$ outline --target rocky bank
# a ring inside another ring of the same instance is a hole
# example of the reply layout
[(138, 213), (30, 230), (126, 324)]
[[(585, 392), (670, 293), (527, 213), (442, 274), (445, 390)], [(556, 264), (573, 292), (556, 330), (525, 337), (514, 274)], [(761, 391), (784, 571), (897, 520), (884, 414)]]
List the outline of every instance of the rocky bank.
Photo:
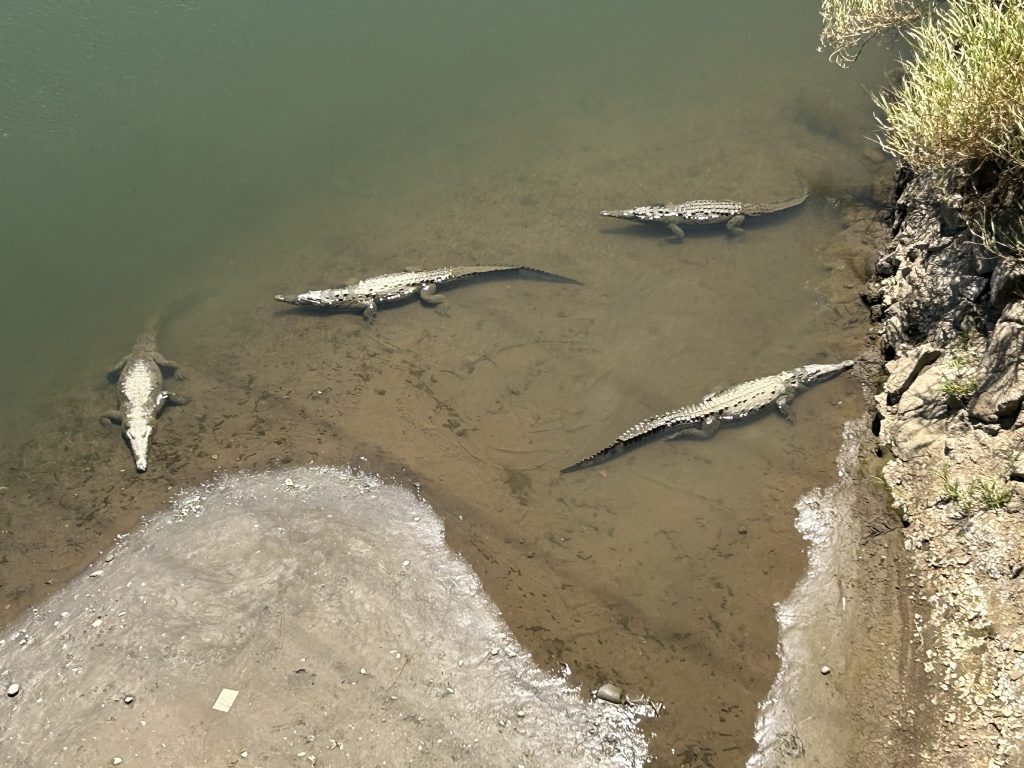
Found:
[(891, 204), (892, 240), (878, 260), (876, 277), (866, 290), (887, 375), (877, 397), (879, 450), (889, 455), (883, 473), (904, 528), (901, 542), (911, 621), (906, 706), (893, 723), (907, 738), (908, 750), (897, 765), (1024, 766), (1024, 514), (1024, 367), (1024, 258), (1012, 232), (1020, 232), (1020, 176), (985, 167), (973, 173), (958, 172), (935, 176), (899, 173)]

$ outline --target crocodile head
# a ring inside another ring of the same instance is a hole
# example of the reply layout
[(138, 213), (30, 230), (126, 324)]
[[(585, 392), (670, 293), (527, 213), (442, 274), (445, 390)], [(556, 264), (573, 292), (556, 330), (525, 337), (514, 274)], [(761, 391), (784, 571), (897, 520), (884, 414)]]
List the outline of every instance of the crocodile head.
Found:
[(854, 361), (850, 360), (846, 360), (835, 364), (811, 364), (797, 368), (793, 371), (799, 384), (804, 386), (808, 386), (832, 377), (854, 366)]
[(149, 444), (153, 431), (153, 425), (147, 422), (130, 423), (124, 432), (125, 437), (129, 444), (136, 463), (137, 471), (144, 472), (147, 468), (147, 457)]
[(652, 203), (628, 209), (618, 210), (606, 210), (600, 211), (600, 215), (636, 222), (654, 222), (678, 219), (679, 214), (668, 205), (659, 203)]
[(664, 215), (660, 210), (664, 207), (656, 204), (652, 204), (629, 209), (615, 210), (606, 210), (600, 211), (600, 215), (610, 217), (631, 221), (640, 222), (650, 221), (660, 218)]
[(637, 221), (641, 220), (636, 209), (625, 209), (621, 210), (604, 210), (600, 211), (600, 215), (633, 221)]
[(275, 295), (274, 300), (299, 306), (324, 309), (362, 311), (366, 306), (367, 300), (366, 296), (355, 296), (348, 289), (315, 290), (296, 295)]

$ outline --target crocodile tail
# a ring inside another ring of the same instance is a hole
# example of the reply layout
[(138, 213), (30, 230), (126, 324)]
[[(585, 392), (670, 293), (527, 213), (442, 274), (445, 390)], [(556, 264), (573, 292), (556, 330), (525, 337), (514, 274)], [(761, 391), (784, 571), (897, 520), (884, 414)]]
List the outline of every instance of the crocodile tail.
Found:
[(207, 295), (195, 293), (175, 299), (166, 304), (160, 311), (149, 316), (144, 326), (143, 333), (151, 336), (155, 339), (161, 330), (173, 319), (182, 313), (200, 303)]
[(486, 273), (509, 272), (523, 273), (554, 282), (567, 283), (582, 285), (578, 280), (561, 275), (536, 268), (519, 264), (503, 264), (501, 265), (487, 265), (456, 267), (451, 268), (451, 272), (458, 277), (467, 277)]
[(597, 452), (575, 463), (560, 470), (561, 474), (575, 471), (608, 461), (643, 443), (647, 442), (667, 431), (682, 428), (695, 421), (683, 419), (659, 423), (637, 433), (635, 427), (618, 438), (611, 444)]
[(622, 454), (627, 450), (627, 443), (619, 440), (616, 441), (603, 449), (571, 465), (561, 469), (560, 473), (564, 474), (576, 471), (602, 463)]
[(800, 179), (801, 187), (801, 192), (796, 196), (789, 200), (789, 208), (803, 203), (809, 198), (809, 188), (807, 183), (804, 179)]
[(809, 198), (809, 189), (807, 183), (801, 179), (802, 190), (798, 195), (784, 200), (760, 205), (751, 206), (752, 212), (771, 213), (778, 212), (802, 205)]
[(521, 266), (517, 270), (554, 282), (565, 283), (579, 285), (583, 285), (582, 282), (573, 278), (531, 267)]

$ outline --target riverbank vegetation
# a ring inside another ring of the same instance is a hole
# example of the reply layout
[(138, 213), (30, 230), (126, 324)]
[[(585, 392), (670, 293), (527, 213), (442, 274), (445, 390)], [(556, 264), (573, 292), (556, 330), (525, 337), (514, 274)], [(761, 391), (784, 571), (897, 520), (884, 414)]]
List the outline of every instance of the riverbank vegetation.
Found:
[(904, 60), (901, 81), (874, 97), (882, 112), (880, 141), (884, 148), (915, 171), (944, 170), (963, 163), (978, 164), (993, 160), (1007, 168), (1024, 168), (1024, 0), (952, 0), (942, 3), (919, 0), (824, 0), (822, 7), (824, 23), (821, 41), (833, 60), (842, 65), (851, 63), (868, 40), (893, 31), (900, 33), (910, 46), (911, 55)]

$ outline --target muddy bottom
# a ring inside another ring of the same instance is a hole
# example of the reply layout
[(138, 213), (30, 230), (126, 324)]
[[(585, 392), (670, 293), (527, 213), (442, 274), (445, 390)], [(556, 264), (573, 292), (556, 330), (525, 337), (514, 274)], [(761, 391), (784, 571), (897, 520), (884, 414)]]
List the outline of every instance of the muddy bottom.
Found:
[[(792, 506), (809, 487), (831, 484), (842, 425), (864, 409), (858, 383), (849, 375), (821, 384), (794, 401), (794, 424), (771, 414), (703, 441), (656, 442), (596, 468), (561, 476), (557, 470), (589, 454), (643, 418), (697, 401), (712, 390), (811, 362), (831, 362), (857, 355), (867, 318), (856, 292), (861, 278), (843, 233), (843, 207), (816, 189), (816, 150), (812, 141), (791, 164), (805, 168), (813, 197), (797, 210), (750, 223), (745, 238), (693, 231), (682, 245), (665, 239), (665, 232), (607, 220), (585, 212), (646, 202), (638, 196), (671, 189), (675, 198), (717, 196), (772, 201), (799, 189), (798, 177), (765, 164), (684, 183), (659, 163), (657, 148), (606, 163), (600, 175), (577, 156), (549, 154), (523, 170), (481, 163), (459, 190), (440, 189), (424, 174), (388, 198), (389, 209), (402, 211), (401, 226), (388, 226), (368, 186), (356, 204), (346, 184), (219, 247), (192, 308), (169, 319), (158, 342), (163, 353), (184, 365), (191, 379), (174, 387), (193, 402), (163, 413), (145, 474), (137, 476), (118, 432), (101, 428), (96, 415), (114, 406), (114, 391), (101, 374), (129, 348), (137, 328), (127, 327), (95, 351), (96, 367), (81, 371), (55, 395), (23, 407), (4, 447), (0, 498), (2, 621), (6, 622), (81, 571), (113, 538), (163, 506), (172, 493), (229, 472), (311, 464), (362, 467), (420, 491), (445, 517), (448, 542), (469, 561), (518, 639), (547, 671), (568, 663), (572, 683), (591, 689), (608, 680), (667, 705), (652, 728), (652, 753), (688, 765), (738, 766), (752, 753), (757, 702), (767, 694), (778, 665), (774, 605), (790, 592), (807, 565)], [(452, 287), (438, 309), (414, 303), (381, 311), (373, 325), (354, 315), (310, 315), (272, 302), (271, 297), (413, 266), (520, 262), (577, 279), (582, 286), (519, 278), (482, 280)], [(651, 169), (643, 185), (637, 167)]]

